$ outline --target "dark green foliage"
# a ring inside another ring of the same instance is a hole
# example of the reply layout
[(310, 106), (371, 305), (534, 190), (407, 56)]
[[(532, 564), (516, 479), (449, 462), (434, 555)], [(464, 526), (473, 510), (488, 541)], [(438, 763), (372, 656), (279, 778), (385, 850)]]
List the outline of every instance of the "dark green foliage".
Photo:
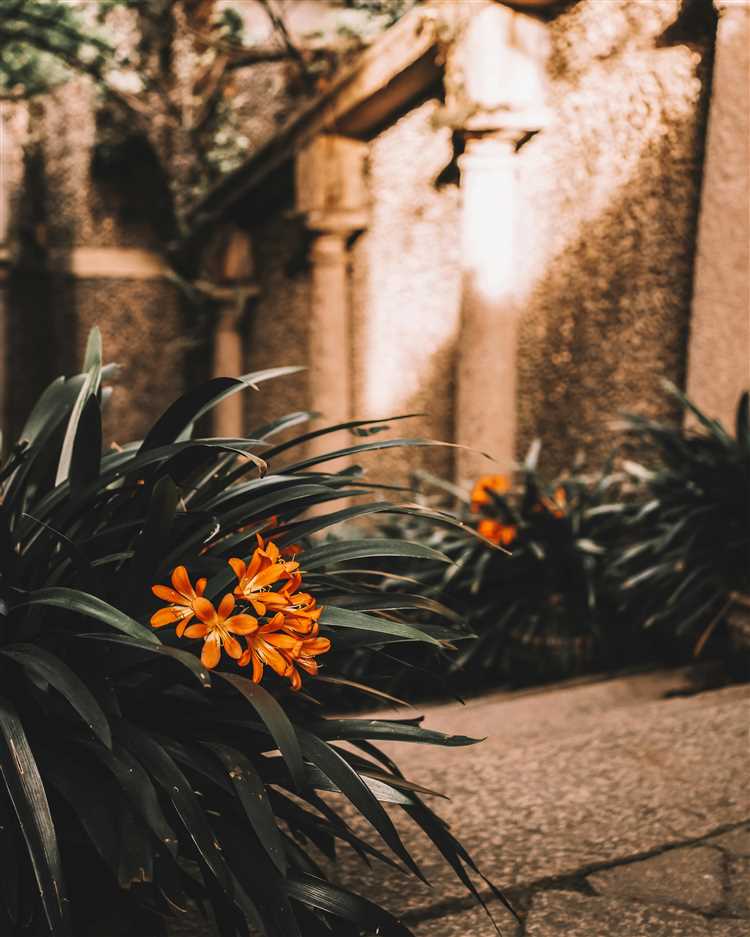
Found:
[[(419, 511), (405, 512), (383, 526), (388, 535), (424, 542), (450, 557), (451, 565), (428, 563), (397, 569), (413, 581), (411, 587), (396, 577), (388, 584), (394, 589), (407, 589), (454, 609), (477, 640), (462, 642), (458, 654), (382, 648), (379, 658), (362, 655), (349, 663), (349, 674), (395, 692), (418, 685), (429, 697), (486, 685), (535, 683), (588, 671), (598, 666), (623, 665), (638, 657), (639, 647), (631, 631), (614, 621), (614, 602), (605, 579), (605, 556), (621, 536), (622, 520), (629, 510), (620, 493), (621, 475), (607, 471), (591, 477), (578, 470), (547, 483), (537, 469), (539, 446), (535, 444), (510, 491), (488, 490), (485, 504), (472, 503), (468, 494), (439, 479), (423, 474), (422, 478), (459, 499), (458, 521), (445, 515), (442, 527), (419, 517)], [(411, 616), (424, 627), (426, 612), (415, 608)], [(478, 535), (477, 530), (495, 539), (495, 545)], [(404, 660), (413, 666), (413, 671), (401, 666)]]
[[(404, 778), (371, 741), (385, 738), (460, 747), (472, 740), (423, 730), (417, 721), (329, 719), (313, 697), (327, 684), (308, 675), (299, 694), (269, 670), (258, 686), (227, 657), (210, 673), (202, 667), (194, 642), (147, 626), (156, 605), (149, 586), (165, 581), (177, 563), (209, 580), (206, 595), (215, 599), (227, 587), (227, 557), (252, 553), (256, 530), (267, 530), (272, 513), (279, 542), (300, 542), (305, 585), (325, 608), (320, 628), (344, 657), (371, 645), (410, 641), (440, 647), (456, 634), (450, 611), (418, 595), (383, 597), (378, 578), (346, 569), (354, 561), (371, 570), (389, 556), (415, 564), (443, 564), (441, 554), (418, 543), (372, 539), (309, 546), (307, 508), (333, 504), (313, 525), (317, 530), (348, 517), (355, 507), (336, 511), (337, 500), (371, 495), (359, 472), (326, 475), (321, 457), (299, 459), (299, 438), (276, 445), (275, 434), (307, 418), (303, 413), (262, 427), (248, 439), (191, 439), (191, 426), (198, 416), (228, 394), (294, 369), (209, 382), (169, 408), (142, 442), (101, 454), (99, 417), (104, 379), (98, 333), (93, 333), (83, 374), (55, 381), (44, 393), (0, 468), (3, 501), (0, 510), (0, 806), (0, 931), (4, 934), (163, 934), (167, 915), (208, 905), (221, 935), (247, 934), (249, 926), (274, 937), (374, 933), (406, 936), (408, 929), (382, 908), (327, 881), (319, 867), (320, 853), (333, 861), (344, 843), (362, 856), (422, 876), (382, 803), (415, 819), (470, 890), (473, 861), (419, 796), (425, 791)], [(336, 810), (342, 799), (353, 805), (370, 826), (350, 828)], [(445, 620), (422, 627), (407, 618), (420, 602)], [(393, 444), (373, 438), (351, 452)], [(377, 423), (352, 425), (369, 434)], [(318, 791), (339, 792), (325, 803)]]
[(706, 415), (672, 386), (669, 390), (690, 416), (692, 427), (669, 426), (631, 415), (626, 425), (629, 441), (647, 453), (643, 463), (624, 462), (634, 488), (635, 511), (628, 520), (622, 547), (610, 563), (610, 575), (619, 587), (621, 612), (650, 631), (657, 646), (665, 653), (683, 652), (697, 646), (721, 621), (731, 592), (750, 592), (750, 425), (748, 421), (748, 393), (743, 394), (738, 404), (734, 434)]

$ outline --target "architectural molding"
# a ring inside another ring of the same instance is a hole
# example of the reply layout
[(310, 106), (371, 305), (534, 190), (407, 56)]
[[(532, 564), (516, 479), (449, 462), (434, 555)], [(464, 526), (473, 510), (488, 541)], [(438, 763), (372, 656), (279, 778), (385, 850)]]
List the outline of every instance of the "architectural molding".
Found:
[(107, 247), (87, 247), (80, 246), (69, 248), (50, 248), (47, 254), (47, 269), (53, 272), (83, 279), (137, 279), (144, 280), (165, 278), (171, 271), (161, 254), (144, 248)]

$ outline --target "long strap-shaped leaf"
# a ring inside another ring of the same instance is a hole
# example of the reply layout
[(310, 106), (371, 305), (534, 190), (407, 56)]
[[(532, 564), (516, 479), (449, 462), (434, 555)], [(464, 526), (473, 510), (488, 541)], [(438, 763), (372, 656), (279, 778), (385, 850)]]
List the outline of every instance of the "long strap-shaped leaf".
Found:
[(161, 644), (160, 639), (143, 625), (96, 596), (78, 590), (65, 587), (52, 587), (38, 590), (16, 605), (16, 606), (41, 604), (68, 610), (103, 622), (131, 637), (143, 642), (157, 646)]
[(69, 419), (61, 450), (55, 481), (55, 486), (61, 485), (68, 480), (78, 428), (86, 405), (90, 397), (98, 393), (101, 379), (102, 361), (101, 335), (98, 328), (93, 328), (90, 334), (86, 353), (87, 371), (86, 377), (80, 390)]
[(411, 930), (381, 907), (336, 885), (303, 872), (291, 872), (287, 888), (289, 896), (311, 907), (324, 911), (342, 919), (350, 921), (358, 927), (382, 937), (415, 937)]
[(141, 452), (176, 441), (181, 433), (210, 409), (229, 396), (245, 388), (255, 388), (257, 384), (276, 377), (295, 373), (303, 369), (299, 367), (281, 367), (247, 374), (236, 378), (218, 377), (190, 390), (171, 405), (157, 421), (146, 436), (141, 447)]
[(306, 786), (306, 774), (300, 744), (292, 724), (281, 706), (269, 692), (246, 678), (234, 674), (216, 671), (216, 675), (221, 677), (237, 689), (254, 707), (284, 757), (293, 780), (298, 790), (303, 790)]
[(107, 748), (111, 748), (111, 734), (107, 718), (93, 694), (78, 676), (61, 658), (45, 649), (32, 644), (17, 643), (1, 649), (1, 653), (15, 661), (32, 674), (43, 678), (65, 697), (97, 737)]
[(19, 717), (8, 701), (0, 699), (0, 770), (25, 839), (39, 890), (39, 894), (51, 934), (56, 937), (70, 934), (61, 861), (53, 822), (42, 779)]

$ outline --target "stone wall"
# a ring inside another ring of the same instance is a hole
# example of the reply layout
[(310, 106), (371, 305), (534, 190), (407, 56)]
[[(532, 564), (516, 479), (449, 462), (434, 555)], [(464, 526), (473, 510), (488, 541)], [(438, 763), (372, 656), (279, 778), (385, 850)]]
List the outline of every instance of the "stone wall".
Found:
[[(185, 318), (178, 290), (163, 277), (120, 276), (104, 267), (81, 276), (70, 272), (79, 248), (137, 248), (153, 252), (159, 245), (160, 203), (149, 186), (148, 168), (141, 165), (116, 167), (109, 179), (96, 172), (94, 147), (97, 137), (95, 96), (90, 84), (84, 80), (69, 83), (29, 103), (29, 136), (17, 144), (25, 146), (25, 175), (14, 197), (12, 228), (19, 251), (17, 268), (11, 280), (8, 317), (10, 376), (7, 392), (8, 423), (16, 431), (42, 387), (61, 372), (73, 373), (81, 364), (88, 331), (95, 323), (103, 330), (105, 357), (123, 367), (105, 416), (105, 437), (121, 442), (140, 437), (169, 402), (181, 393), (185, 385), (185, 356), (193, 340), (191, 323)], [(12, 372), (24, 375), (17, 382)]]
[[(396, 430), (399, 435), (448, 440), (454, 439), (455, 351), (458, 332), (460, 294), (458, 192), (456, 185), (438, 184), (453, 155), (450, 130), (433, 125), (439, 102), (430, 99), (408, 113), (372, 141), (369, 158), (369, 177), (373, 209), (368, 229), (354, 242), (352, 291), (354, 386), (353, 411), (360, 416), (378, 418), (404, 413), (422, 413), (426, 416), (406, 421)], [(406, 478), (406, 471), (420, 466), (451, 477), (454, 452), (436, 448), (383, 453), (377, 460), (378, 472)]]
[(553, 123), (520, 150), (521, 245), (523, 318), (519, 370), (519, 455), (537, 434), (544, 440), (543, 464), (552, 469), (568, 464), (578, 449), (584, 449), (594, 464), (609, 452), (613, 440), (608, 422), (623, 410), (637, 410), (664, 419), (678, 416), (659, 386), (661, 377), (684, 384), (697, 216), (710, 81), (714, 21), (710, 3), (682, 4), (677, 0), (657, 0), (635, 4), (622, 0), (607, 0), (605, 16), (599, 0), (585, 0), (558, 16), (551, 24), (550, 96)]

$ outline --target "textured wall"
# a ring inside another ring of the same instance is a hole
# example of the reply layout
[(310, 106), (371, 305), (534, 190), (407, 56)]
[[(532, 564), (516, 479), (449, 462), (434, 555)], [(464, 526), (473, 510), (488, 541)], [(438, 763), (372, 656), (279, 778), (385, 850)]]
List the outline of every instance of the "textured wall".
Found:
[(97, 323), (103, 332), (105, 359), (122, 365), (121, 377), (105, 415), (105, 437), (122, 442), (141, 436), (168, 403), (184, 390), (186, 353), (192, 342), (190, 322), (186, 321), (177, 290), (165, 280), (100, 277), (85, 279), (43, 271), (48, 260), (60, 259), (68, 249), (80, 247), (125, 247), (156, 248), (159, 242), (151, 219), (143, 217), (149, 206), (139, 206), (128, 190), (126, 178), (119, 187), (98, 182), (91, 170), (96, 134), (94, 98), (87, 81), (72, 82), (30, 102), (30, 136), (26, 141), (26, 175), (15, 198), (13, 225), (22, 247), (20, 268), (11, 281), (9, 351), (13, 360), (27, 360), (31, 344), (36, 348), (29, 379), (10, 383), (8, 406), (11, 427), (18, 429), (38, 392), (57, 374), (74, 372), (80, 365), (89, 328)]
[[(519, 369), (520, 454), (538, 433), (544, 441), (544, 464), (560, 468), (582, 447), (596, 461), (609, 451), (612, 440), (606, 421), (627, 408), (669, 418), (675, 414), (658, 386), (661, 376), (683, 383), (694, 249), (711, 60), (713, 21), (710, 4), (682, 4), (677, 0), (656, 0), (634, 4), (625, 0), (583, 0), (551, 23), (552, 53), (550, 64), (552, 123), (519, 152), (521, 257), (525, 268), (519, 271), (523, 316)], [(697, 15), (684, 15), (690, 5)]]
[[(452, 441), (455, 358), (460, 298), (458, 195), (456, 184), (439, 186), (436, 182), (453, 157), (450, 130), (432, 125), (439, 104), (432, 99), (413, 109), (376, 138), (371, 145), (369, 162), (372, 214), (368, 228), (354, 244), (352, 282), (354, 386), (354, 413), (369, 418), (412, 412), (424, 412), (427, 416), (405, 422), (398, 430), (399, 435), (419, 435)], [(419, 466), (451, 476), (454, 453), (446, 448), (385, 453), (377, 459), (377, 473), (405, 479), (407, 471)]]
[(750, 82), (750, 6), (724, 3), (717, 33), (716, 52), (696, 259), (695, 288), (688, 360), (688, 393), (710, 416), (721, 419), (727, 426), (733, 426), (737, 401), (741, 391), (750, 387)]
[[(290, 205), (283, 205), (267, 221), (253, 226), (252, 232), (260, 294), (250, 305), (244, 329), (247, 371), (287, 365), (315, 366), (307, 357), (308, 312), (310, 283), (306, 260), (306, 237), (300, 221), (289, 216)], [(260, 385), (260, 392), (247, 391), (246, 396), (246, 417), (248, 429), (290, 412), (309, 408), (307, 374), (303, 372)]]

